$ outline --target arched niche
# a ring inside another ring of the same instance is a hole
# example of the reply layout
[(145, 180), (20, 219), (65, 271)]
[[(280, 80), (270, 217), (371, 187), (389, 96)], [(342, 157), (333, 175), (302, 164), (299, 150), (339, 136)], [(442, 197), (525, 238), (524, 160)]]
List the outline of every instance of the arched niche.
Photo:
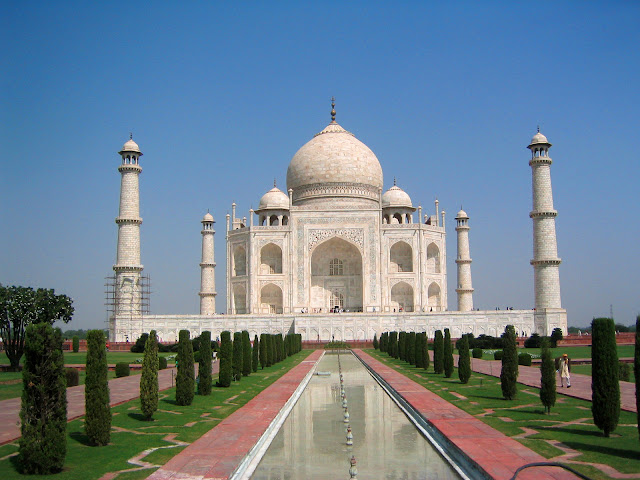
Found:
[(246, 249), (240, 245), (236, 246), (233, 252), (233, 276), (242, 276), (246, 275)]
[(440, 260), (440, 250), (438, 246), (434, 243), (430, 243), (427, 248), (427, 273), (441, 273)]
[(398, 241), (390, 249), (390, 273), (403, 272), (413, 272), (413, 251), (411, 246), (407, 243), (403, 241)]
[(435, 311), (439, 311), (441, 308), (441, 291), (440, 286), (434, 282), (429, 285), (428, 290), (428, 303), (429, 307)]
[(401, 311), (406, 311), (410, 312), (413, 311), (414, 297), (413, 289), (407, 282), (399, 282), (394, 285), (391, 290), (391, 308), (398, 312)]
[(261, 249), (261, 259), (260, 274), (282, 274), (282, 251), (280, 247), (272, 243), (269, 243)]
[(270, 283), (261, 288), (260, 296), (261, 312), (264, 313), (279, 314), (283, 313), (283, 296), (281, 288), (276, 285)]
[(246, 290), (244, 286), (240, 284), (236, 284), (233, 288), (233, 298), (234, 314), (243, 314), (247, 313), (246, 310)]

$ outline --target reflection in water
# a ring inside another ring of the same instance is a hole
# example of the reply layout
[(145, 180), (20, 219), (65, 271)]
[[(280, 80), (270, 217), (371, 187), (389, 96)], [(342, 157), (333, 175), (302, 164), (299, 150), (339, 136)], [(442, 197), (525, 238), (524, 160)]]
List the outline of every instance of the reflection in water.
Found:
[(343, 421), (342, 400), (340, 394), (337, 355), (325, 355), (318, 366), (318, 371), (331, 371), (331, 376), (314, 376), (291, 412), (251, 478), (255, 480), (334, 479), (349, 479), (349, 460), (353, 454), (357, 458), (358, 479), (408, 480), (429, 479), (455, 479), (459, 477), (424, 438), (354, 356), (350, 355), (340, 355), (353, 437), (353, 446), (346, 446), (346, 427)]

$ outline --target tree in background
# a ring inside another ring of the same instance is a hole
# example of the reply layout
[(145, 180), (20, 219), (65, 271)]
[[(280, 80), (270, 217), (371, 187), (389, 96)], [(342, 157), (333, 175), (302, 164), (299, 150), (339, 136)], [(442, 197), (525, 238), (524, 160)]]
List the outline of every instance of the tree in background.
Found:
[(461, 384), (467, 384), (470, 378), (471, 374), (470, 354), (469, 349), (469, 338), (465, 335), (463, 335), (459, 344), (458, 355), (459, 353), (458, 366), (458, 374)]
[(247, 330), (242, 331), (243, 353), (243, 365), (242, 376), (249, 376), (252, 370), (252, 356), (250, 336)]
[(191, 404), (193, 400), (195, 391), (195, 380), (194, 357), (193, 348), (190, 339), (190, 332), (187, 330), (181, 330), (179, 333), (179, 343), (177, 357), (178, 365), (176, 379), (176, 404), (183, 406), (187, 406)]
[(518, 354), (517, 350), (515, 329), (513, 325), (507, 325), (503, 337), (503, 347), (502, 366), (500, 378), (503, 397), (508, 400), (515, 399), (517, 394), (518, 362)]
[(258, 337), (256, 333), (254, 340), (254, 342), (252, 352), (252, 368), (253, 372), (257, 372), (259, 363), (260, 343)]
[(140, 383), (140, 394), (141, 410), (144, 417), (148, 420), (150, 420), (158, 407), (158, 393), (159, 389), (158, 382), (158, 344), (155, 330), (152, 330), (147, 336), (144, 353)]
[(201, 395), (206, 396), (211, 394), (212, 386), (212, 360), (211, 337), (211, 331), (203, 331), (200, 336), (200, 347), (199, 351), (200, 355), (198, 372), (199, 372), (198, 394)]
[(267, 367), (268, 347), (266, 337), (268, 335), (264, 334), (260, 334), (259, 352), (259, 356), (261, 368), (264, 369), (266, 365)]
[(85, 432), (91, 443), (95, 445), (103, 446), (109, 444), (110, 436), (112, 416), (110, 408), (110, 402), (108, 382), (108, 367), (107, 363), (104, 333), (100, 330), (92, 330), (88, 333), (87, 344), (86, 377), (85, 382)]
[(46, 474), (58, 472), (62, 470), (66, 454), (67, 401), (66, 394), (66, 384), (62, 346), (62, 335), (60, 329), (55, 329), (47, 322), (27, 325), (23, 345), (25, 358), (23, 373), (23, 388), (20, 415), (22, 436), (19, 440), (19, 455), (18, 460), (22, 472), (26, 474)]
[(444, 369), (444, 342), (443, 335), (441, 330), (437, 330), (435, 333), (434, 344), (434, 373), (439, 374), (443, 373)]
[(76, 334), (72, 339), (72, 348), (74, 353), (78, 353), (79, 351), (79, 338)]
[(638, 315), (636, 319), (636, 324), (635, 328), (636, 332), (635, 339), (634, 370), (636, 393), (636, 398), (637, 414), (639, 435), (640, 437), (640, 315)]
[(594, 424), (604, 433), (605, 437), (609, 437), (611, 432), (615, 431), (618, 423), (620, 412), (620, 390), (618, 376), (618, 360), (614, 321), (609, 318), (597, 318), (592, 321), (592, 409)]
[(545, 337), (542, 339), (541, 356), (541, 379), (540, 398), (547, 414), (550, 414), (551, 407), (555, 406), (556, 398), (556, 382), (554, 361), (552, 358), (550, 350), (550, 345), (551, 341)]
[(551, 338), (551, 346), (552, 348), (556, 348), (559, 341), (563, 339), (563, 333), (561, 328), (554, 328), (551, 335), (550, 340)]
[(242, 332), (234, 332), (233, 343), (233, 380), (237, 381), (241, 379), (243, 370), (243, 347)]
[(136, 339), (135, 343), (131, 346), (130, 351), (133, 353), (142, 353), (145, 351), (146, 345), (147, 340), (149, 335), (148, 333), (142, 333), (138, 339)]
[(378, 334), (374, 333), (373, 345), (374, 349), (378, 349), (378, 344), (377, 335)]
[(445, 328), (444, 332), (443, 357), (444, 365), (443, 365), (445, 377), (449, 378), (452, 376), (454, 368), (453, 349), (450, 332), (449, 328)]
[(65, 295), (56, 295), (53, 289), (47, 289), (16, 286), (6, 287), (0, 284), (0, 338), (2, 338), (3, 346), (13, 371), (19, 371), (19, 364), (24, 352), (26, 327), (32, 324), (47, 323), (52, 326), (56, 320), (66, 323), (71, 321), (74, 310), (71, 299)]
[(228, 331), (222, 331), (220, 337), (221, 341), (220, 348), (220, 361), (218, 385), (222, 387), (230, 387), (233, 373), (232, 370), (232, 348), (231, 333)]

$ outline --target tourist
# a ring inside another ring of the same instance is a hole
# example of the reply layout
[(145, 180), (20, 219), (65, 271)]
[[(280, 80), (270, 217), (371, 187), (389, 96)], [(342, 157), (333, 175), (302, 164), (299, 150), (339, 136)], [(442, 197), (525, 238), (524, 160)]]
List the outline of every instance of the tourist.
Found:
[(570, 359), (566, 353), (560, 357), (556, 359), (556, 365), (560, 375), (561, 387), (565, 386), (564, 385), (564, 380), (566, 378), (567, 388), (571, 388), (570, 381)]

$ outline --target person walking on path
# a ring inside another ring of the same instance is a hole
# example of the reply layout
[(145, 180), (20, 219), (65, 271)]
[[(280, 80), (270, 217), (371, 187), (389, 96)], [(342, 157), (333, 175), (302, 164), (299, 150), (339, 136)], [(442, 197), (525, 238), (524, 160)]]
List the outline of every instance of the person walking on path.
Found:
[(556, 359), (556, 367), (560, 374), (560, 378), (561, 386), (562, 388), (564, 385), (564, 379), (566, 379), (567, 388), (571, 388), (570, 379), (570, 360), (567, 353)]

